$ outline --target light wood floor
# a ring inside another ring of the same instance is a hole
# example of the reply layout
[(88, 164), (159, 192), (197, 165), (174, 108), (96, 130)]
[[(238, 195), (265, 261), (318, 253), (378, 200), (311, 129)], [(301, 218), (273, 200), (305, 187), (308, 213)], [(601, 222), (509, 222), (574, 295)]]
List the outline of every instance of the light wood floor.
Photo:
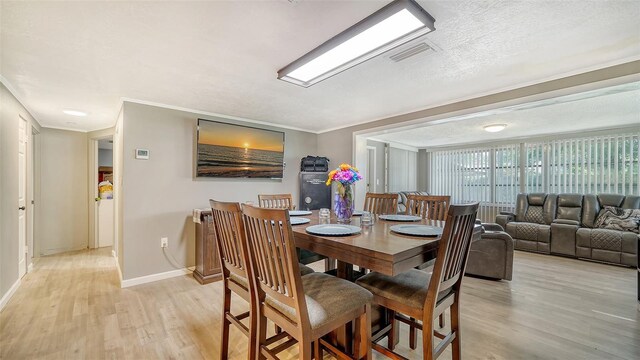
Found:
[[(185, 276), (125, 289), (118, 288), (117, 270), (109, 249), (83, 251), (40, 258), (33, 271), (23, 279), (22, 285), (0, 315), (0, 359), (181, 359), (218, 359), (221, 289), (219, 283), (202, 286), (190, 277)], [(636, 270), (556, 257), (516, 252), (513, 282), (499, 282), (467, 277), (463, 285), (462, 312), (463, 359), (640, 359), (640, 314), (637, 310), (636, 293)], [(245, 359), (246, 339), (233, 328), (231, 359)], [(408, 351), (405, 327), (399, 352), (412, 359), (421, 359), (420, 353)], [(297, 351), (286, 353), (286, 359), (295, 359)], [(442, 357), (448, 360), (449, 352)]]

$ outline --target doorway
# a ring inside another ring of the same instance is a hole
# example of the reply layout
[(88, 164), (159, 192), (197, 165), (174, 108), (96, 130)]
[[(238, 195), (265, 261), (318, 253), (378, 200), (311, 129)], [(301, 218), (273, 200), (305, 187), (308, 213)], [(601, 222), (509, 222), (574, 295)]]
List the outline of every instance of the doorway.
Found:
[(18, 153), (18, 227), (18, 261), (19, 279), (23, 277), (27, 271), (27, 231), (27, 145), (28, 141), (27, 130), (27, 120), (19, 116)]
[(367, 146), (367, 164), (366, 185), (366, 191), (375, 193), (377, 190), (376, 165), (377, 157), (376, 151), (376, 147), (372, 146)]
[(99, 248), (106, 247), (112, 247), (114, 243), (114, 211), (113, 188), (113, 136), (109, 136), (95, 141), (97, 158), (95, 172), (94, 192), (95, 214), (95, 247)]

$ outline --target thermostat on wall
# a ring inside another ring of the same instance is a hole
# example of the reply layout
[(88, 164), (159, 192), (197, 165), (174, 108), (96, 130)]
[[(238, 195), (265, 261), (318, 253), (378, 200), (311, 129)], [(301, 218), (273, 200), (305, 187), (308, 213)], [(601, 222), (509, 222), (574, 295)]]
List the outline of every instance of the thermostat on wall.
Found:
[(145, 149), (136, 149), (135, 159), (141, 159), (148, 160), (149, 158), (149, 150)]

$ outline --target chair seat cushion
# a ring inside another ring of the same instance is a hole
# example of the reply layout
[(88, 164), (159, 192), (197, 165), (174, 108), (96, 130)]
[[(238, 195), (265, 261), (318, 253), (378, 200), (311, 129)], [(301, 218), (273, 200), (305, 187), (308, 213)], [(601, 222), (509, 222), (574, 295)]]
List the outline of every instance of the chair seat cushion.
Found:
[[(248, 286), (247, 279), (243, 277), (233, 273), (230, 273), (229, 278), (229, 279), (233, 281), (237, 284), (246, 289), (248, 289)], [(299, 267), (301, 276), (304, 276), (315, 272), (313, 269), (305, 265), (299, 263)]]
[[(431, 268), (423, 270), (413, 269), (395, 276), (390, 276), (375, 272), (372, 272), (358, 279), (356, 283), (368, 290), (375, 295), (404, 304), (416, 309), (423, 309), (426, 298), (428, 289), (432, 274)], [(438, 296), (438, 302), (451, 293), (451, 289), (441, 292)]]
[[(313, 329), (319, 328), (339, 316), (346, 313), (350, 312), (371, 302), (373, 297), (370, 292), (357, 285), (346, 280), (322, 273), (313, 273), (302, 277), (302, 282), (312, 330)], [(266, 297), (265, 302), (282, 313), (294, 322), (296, 322), (296, 314), (295, 309), (280, 302), (270, 297)]]
[(314, 270), (306, 265), (300, 264), (299, 265), (300, 274), (303, 276), (313, 273), (314, 273)]

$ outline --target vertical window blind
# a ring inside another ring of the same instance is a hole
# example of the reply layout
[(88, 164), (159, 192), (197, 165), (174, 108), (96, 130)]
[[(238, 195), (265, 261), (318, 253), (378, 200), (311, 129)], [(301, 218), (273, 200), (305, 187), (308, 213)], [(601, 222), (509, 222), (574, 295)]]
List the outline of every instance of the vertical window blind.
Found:
[(640, 132), (624, 134), (596, 136), (535, 142), (526, 142), (504, 145), (471, 149), (459, 149), (428, 152), (430, 162), (428, 192), (435, 195), (450, 195), (453, 203), (480, 202), (480, 217), (485, 221), (492, 221), (500, 211), (512, 210), (515, 205), (516, 195), (521, 192), (576, 193), (586, 194), (593, 193), (640, 194)]
[(417, 191), (417, 152), (408, 150), (389, 147), (388, 170), (388, 192), (411, 191)]

